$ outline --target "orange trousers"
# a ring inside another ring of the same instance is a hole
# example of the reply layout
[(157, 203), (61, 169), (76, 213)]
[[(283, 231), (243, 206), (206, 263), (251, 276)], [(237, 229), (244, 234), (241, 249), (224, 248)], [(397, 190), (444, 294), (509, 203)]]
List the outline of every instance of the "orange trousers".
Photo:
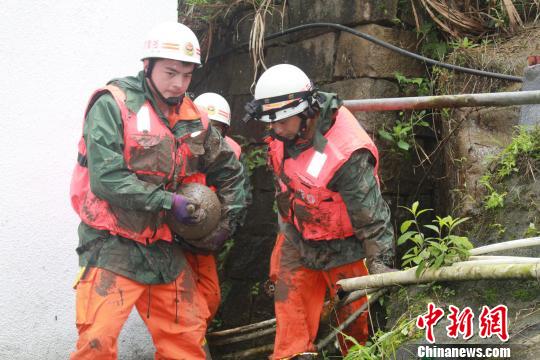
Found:
[(172, 283), (155, 285), (144, 285), (101, 268), (90, 268), (84, 279), (80, 280), (76, 286), (76, 322), (79, 335), (75, 351), (71, 354), (70, 359), (104, 360), (117, 359), (117, 338), (134, 305), (151, 333), (156, 350), (155, 355), (156, 360), (180, 359), (191, 360), (206, 359), (205, 346), (206, 319), (208, 315), (208, 311), (201, 296), (197, 291), (191, 270), (186, 268)]
[(206, 320), (209, 325), (218, 310), (221, 300), (221, 295), (217, 270), (216, 260), (214, 255), (206, 255), (194, 254), (189, 252), (185, 252), (185, 255), (192, 269), (198, 292), (203, 296), (209, 311), (209, 316)]
[[(274, 302), (277, 324), (274, 351), (272, 359), (288, 359), (302, 353), (316, 352), (315, 343), (327, 289), (329, 289), (331, 298), (337, 295), (337, 289), (336, 282), (341, 279), (368, 275), (368, 272), (363, 260), (337, 267), (326, 271), (309, 269), (301, 265), (300, 256), (296, 248), (286, 242), (283, 234), (279, 234), (272, 254), (270, 266), (270, 279), (275, 282)], [(368, 316), (367, 311), (343, 331), (343, 332), (363, 344), (368, 339)], [(336, 320), (338, 324), (346, 319), (366, 302), (368, 298), (364, 297), (337, 310)], [(340, 351), (345, 355), (352, 344), (346, 342), (340, 337)]]

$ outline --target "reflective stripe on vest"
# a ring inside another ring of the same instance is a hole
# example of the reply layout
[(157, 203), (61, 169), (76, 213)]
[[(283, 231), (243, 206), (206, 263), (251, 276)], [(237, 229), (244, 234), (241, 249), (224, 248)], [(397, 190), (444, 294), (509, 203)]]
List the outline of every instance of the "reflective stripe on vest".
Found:
[(289, 215), (281, 214), (284, 221), (292, 222), (306, 240), (328, 240), (344, 238), (354, 235), (354, 231), (344, 202), (340, 194), (330, 190), (326, 187), (337, 171), (350, 157), (355, 150), (364, 149), (369, 150), (376, 160), (374, 171), (375, 179), (379, 182), (377, 173), (379, 160), (378, 151), (372, 140), (349, 110), (342, 107), (338, 110), (335, 122), (324, 136), (328, 140), (323, 153), (316, 152), (313, 147), (302, 152), (296, 159), (288, 158), (283, 162), (283, 142), (276, 140), (272, 140), (269, 145), (269, 162), (277, 177), (282, 192), (290, 191), (289, 200)]
[[(86, 120), (86, 114), (100, 96), (109, 92), (113, 97), (120, 111), (122, 117), (124, 133), (124, 155), (126, 166), (142, 180), (150, 183), (171, 186), (173, 177), (175, 173), (176, 153), (176, 140), (169, 128), (164, 124), (148, 101), (143, 104), (137, 114), (130, 111), (125, 104), (126, 97), (123, 91), (116, 87), (110, 85), (93, 93), (88, 105), (83, 122)], [(86, 145), (82, 135), (79, 144), (78, 162), (75, 167), (72, 178), (71, 187), (71, 199), (73, 208), (79, 215), (82, 221), (92, 227), (103, 230), (146, 244), (160, 239), (169, 241), (173, 238), (170, 229), (164, 222), (165, 211), (154, 212), (130, 210), (111, 205), (106, 201), (96, 196), (90, 189), (88, 169), (86, 162)]]

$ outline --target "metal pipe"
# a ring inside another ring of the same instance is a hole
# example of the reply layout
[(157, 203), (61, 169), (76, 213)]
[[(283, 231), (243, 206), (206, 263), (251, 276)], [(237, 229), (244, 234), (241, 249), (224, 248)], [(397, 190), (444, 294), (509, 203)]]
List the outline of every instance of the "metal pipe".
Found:
[(430, 96), (412, 97), (390, 98), (346, 100), (343, 101), (343, 105), (351, 111), (380, 111), (403, 110), (415, 110), (420, 109), (443, 108), (472, 107), (485, 106), (502, 106), (532, 104), (540, 104), (540, 90), (532, 91), (503, 92), (495, 93), (464, 94), (452, 95)]

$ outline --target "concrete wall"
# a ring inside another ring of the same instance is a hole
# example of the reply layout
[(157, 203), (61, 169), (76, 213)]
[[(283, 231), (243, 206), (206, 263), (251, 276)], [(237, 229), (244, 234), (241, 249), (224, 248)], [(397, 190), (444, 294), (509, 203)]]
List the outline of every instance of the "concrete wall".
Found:
[[(144, 34), (157, 22), (166, 20), (173, 21), (177, 18), (177, 2), (173, 0), (148, 1), (142, 0), (89, 1), (57, 0), (31, 1), (1, 0), (2, 14), (0, 24), (0, 67), (2, 71), (0, 116), (2, 127), (0, 133), (0, 278), (0, 359), (66, 359), (74, 347), (76, 339), (73, 281), (78, 268), (75, 250), (78, 241), (76, 230), (78, 221), (70, 206), (68, 197), (70, 174), (76, 158), (76, 146), (80, 133), (83, 108), (91, 92), (112, 77), (135, 74), (141, 66), (138, 58)], [(133, 313), (122, 333), (119, 345), (120, 359), (151, 358), (153, 351), (150, 339), (140, 319)]]

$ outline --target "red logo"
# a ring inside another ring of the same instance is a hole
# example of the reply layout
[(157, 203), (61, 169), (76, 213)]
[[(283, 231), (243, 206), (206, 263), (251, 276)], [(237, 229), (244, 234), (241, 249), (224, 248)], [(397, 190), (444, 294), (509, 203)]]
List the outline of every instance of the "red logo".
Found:
[(433, 328), (440, 320), (444, 315), (444, 309), (436, 307), (433, 303), (428, 303), (428, 314), (418, 317), (416, 324), (418, 328), (422, 329), (426, 328), (426, 339), (431, 343), (435, 343), (435, 338), (433, 332)]
[(494, 335), (497, 335), (501, 341), (507, 341), (509, 338), (507, 322), (507, 313), (508, 311), (506, 305), (499, 305), (492, 309), (487, 306), (483, 306), (482, 311), (479, 318), (479, 325), (480, 331), (479, 336), (483, 338), (488, 338)]

